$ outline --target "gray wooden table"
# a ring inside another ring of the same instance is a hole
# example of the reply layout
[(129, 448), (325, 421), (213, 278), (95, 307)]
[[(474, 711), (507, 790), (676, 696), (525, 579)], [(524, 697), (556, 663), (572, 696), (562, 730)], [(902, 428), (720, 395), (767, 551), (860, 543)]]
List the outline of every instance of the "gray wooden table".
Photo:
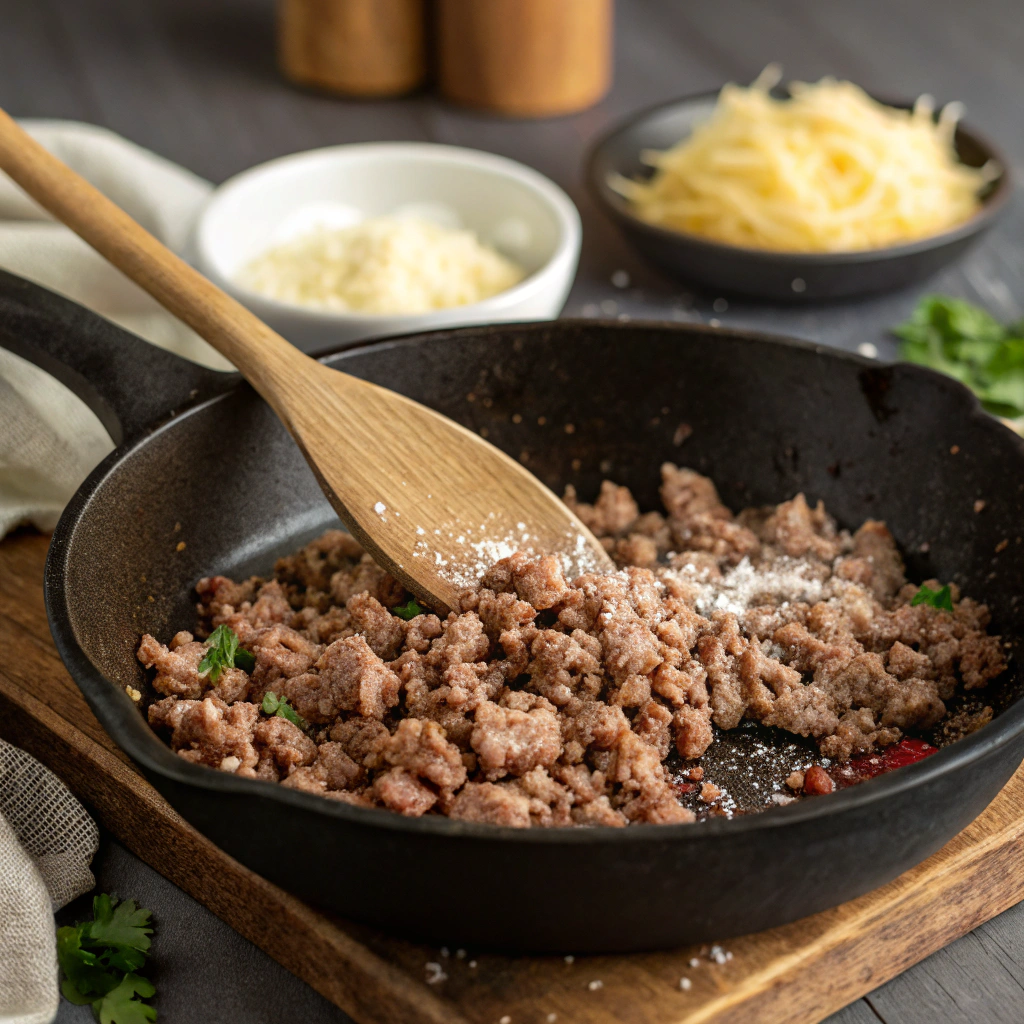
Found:
[[(848, 77), (881, 94), (912, 97), (923, 92), (966, 102), (971, 122), (999, 142), (1015, 166), (1024, 166), (1020, 111), (1024, 97), (1024, 25), (1019, 0), (860, 0), (856, 4), (801, 0), (619, 0), (615, 90), (600, 106), (574, 117), (538, 122), (501, 121), (449, 108), (428, 96), (388, 102), (342, 102), (285, 87), (273, 67), (273, 0), (0, 0), (0, 104), (15, 115), (81, 119), (105, 125), (217, 182), (255, 163), (286, 153), (334, 143), (392, 139), (426, 139), (490, 150), (527, 162), (565, 186), (581, 209), (586, 234), (580, 273), (566, 310), (567, 315), (718, 321), (793, 334), (849, 349), (871, 342), (883, 357), (894, 353), (886, 328), (905, 317), (924, 288), (840, 306), (782, 308), (720, 299), (666, 279), (639, 262), (595, 210), (581, 187), (581, 155), (591, 139), (629, 111), (678, 95), (715, 88), (728, 78), (747, 82), (770, 60), (782, 61), (788, 76), (813, 79), (828, 73)], [(100, 887), (133, 897), (153, 909), (159, 926), (153, 955), (162, 1021), (229, 1024), (346, 1021), (342, 1014), (113, 841), (106, 840), (96, 866)], [(1021, 904), (830, 1019), (830, 1024), (979, 1024), (1024, 1022), (1024, 911)], [(1019, 208), (963, 263), (929, 282), (926, 288), (971, 297), (1005, 318), (1021, 316), (1024, 298), (1024, 215)], [(63, 1004), (59, 1021), (91, 1020), (88, 1008)], [(611, 275), (625, 269), (630, 286), (613, 288)]]

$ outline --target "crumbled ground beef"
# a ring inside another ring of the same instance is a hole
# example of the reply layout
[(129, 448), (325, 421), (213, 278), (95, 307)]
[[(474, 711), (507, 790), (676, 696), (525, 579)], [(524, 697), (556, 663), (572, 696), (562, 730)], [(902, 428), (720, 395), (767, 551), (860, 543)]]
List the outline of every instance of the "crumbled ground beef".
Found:
[[(517, 554), (495, 563), (446, 620), (424, 613), (407, 622), (390, 611), (410, 597), (343, 532), (331, 531), (276, 564), (274, 578), (235, 582), (219, 575), (199, 581), (200, 636), (224, 623), (256, 659), (252, 674), (230, 667), (213, 684), (198, 671), (206, 646), (182, 631), (165, 646), (146, 634), (137, 652), (161, 698), (149, 706), (149, 721), (183, 758), (243, 776), (263, 779), (338, 800), (419, 816), (428, 813), (516, 827), (686, 822), (695, 815), (679, 802), (665, 760), (699, 758), (713, 742), (713, 726), (729, 731), (748, 719), (815, 740), (823, 756), (841, 761), (896, 743), (908, 731), (933, 729), (946, 719), (946, 703), (956, 692), (982, 687), (1006, 668), (1000, 639), (987, 634), (988, 610), (952, 588), (953, 612), (910, 603), (918, 588), (905, 581), (902, 561), (886, 525), (870, 520), (851, 535), (801, 494), (777, 506), (731, 514), (706, 476), (665, 464), (661, 491), (665, 513), (641, 513), (629, 491), (606, 480), (594, 505), (582, 504), (570, 487), (565, 498), (616, 559), (620, 571), (565, 580), (558, 559)], [(977, 729), (992, 717), (988, 708), (947, 721), (951, 736)], [(261, 708), (267, 693), (289, 701), (305, 728)], [(705, 781), (699, 798), (710, 804), (722, 795), (717, 785)], [(792, 775), (787, 785), (807, 792), (807, 780)]]

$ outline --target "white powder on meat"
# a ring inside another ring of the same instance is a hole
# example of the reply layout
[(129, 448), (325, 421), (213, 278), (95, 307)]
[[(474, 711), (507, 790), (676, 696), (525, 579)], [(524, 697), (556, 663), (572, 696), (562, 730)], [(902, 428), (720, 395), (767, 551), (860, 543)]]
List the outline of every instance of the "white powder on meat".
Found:
[[(552, 543), (551, 537), (539, 551), (533, 541), (538, 540), (526, 531), (524, 523), (517, 523), (517, 532), (502, 536), (487, 536), (491, 525), (483, 522), (477, 529), (462, 526), (463, 533), (457, 536), (450, 530), (445, 530), (448, 540), (447, 548), (457, 552), (448, 558), (444, 557), (429, 540), (416, 541), (413, 558), (421, 557), (433, 560), (441, 577), (461, 588), (476, 586), (485, 572), (501, 559), (510, 557), (517, 552), (538, 556), (550, 551), (556, 554), (567, 579), (573, 579), (584, 573), (601, 571), (601, 567), (586, 538), (574, 531), (566, 532), (562, 544)], [(423, 527), (417, 527), (416, 534), (426, 536)], [(481, 535), (481, 540), (471, 539), (474, 533)], [(433, 534), (441, 535), (443, 530), (435, 529)]]
[(768, 568), (756, 568), (746, 556), (735, 566), (728, 569), (718, 578), (711, 579), (690, 567), (674, 570), (681, 579), (696, 583), (700, 587), (694, 601), (695, 611), (708, 618), (715, 611), (729, 612), (738, 615), (753, 607), (770, 604), (776, 606), (789, 602), (815, 603), (822, 598), (823, 583), (820, 577), (820, 567), (806, 559), (797, 559), (784, 556), (773, 561)]
[(373, 314), (415, 314), (475, 303), (513, 287), (525, 277), (525, 270), (479, 240), (472, 231), (449, 228), (418, 218), (377, 217), (340, 229), (321, 228), (269, 249), (242, 269), (237, 276), (238, 283), (275, 300), (331, 311)]

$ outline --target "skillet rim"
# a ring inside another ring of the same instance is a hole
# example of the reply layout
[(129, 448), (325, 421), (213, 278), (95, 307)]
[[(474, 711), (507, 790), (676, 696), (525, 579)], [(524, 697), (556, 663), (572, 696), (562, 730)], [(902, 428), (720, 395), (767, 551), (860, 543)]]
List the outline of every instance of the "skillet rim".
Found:
[[(267, 799), (356, 825), (428, 836), (459, 836), (475, 840), (549, 844), (678, 842), (685, 840), (718, 840), (750, 831), (796, 826), (816, 818), (834, 816), (922, 785), (980, 760), (1018, 738), (1024, 730), (1024, 696), (1017, 699), (990, 724), (921, 761), (829, 795), (827, 800), (803, 801), (754, 813), (690, 823), (619, 828), (583, 828), (576, 826), (522, 829), (455, 820), (438, 814), (412, 818), (379, 808), (364, 808), (253, 779), (241, 778), (181, 760), (160, 739), (125, 692), (97, 669), (75, 639), (67, 600), (66, 558), (75, 528), (107, 477), (135, 451), (188, 418), (250, 386), (240, 378), (235, 386), (179, 411), (148, 431), (116, 447), (87, 477), (65, 509), (52, 535), (44, 571), (44, 597), (50, 628), (60, 656), (109, 736), (137, 763), (173, 783), (236, 796)], [(1024, 460), (1024, 440), (985, 411), (974, 393), (954, 379), (913, 363), (886, 363), (807, 340), (752, 330), (658, 320), (636, 320), (624, 323), (568, 318), (552, 321), (487, 324), (397, 335), (315, 353), (315, 358), (339, 369), (349, 355), (371, 348), (390, 348), (484, 332), (492, 335), (514, 330), (532, 333), (599, 328), (613, 333), (649, 329), (713, 340), (724, 337), (747, 344), (802, 351), (868, 369), (894, 370), (924, 377), (959, 404), (966, 419), (986, 431), (1008, 438)]]

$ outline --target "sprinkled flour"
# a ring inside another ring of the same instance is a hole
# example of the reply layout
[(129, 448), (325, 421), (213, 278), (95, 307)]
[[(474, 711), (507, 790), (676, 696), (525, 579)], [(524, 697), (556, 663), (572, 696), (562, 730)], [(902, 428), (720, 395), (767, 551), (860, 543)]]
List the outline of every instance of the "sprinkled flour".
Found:
[[(717, 579), (708, 579), (705, 571), (700, 591), (694, 602), (695, 608), (701, 615), (708, 616), (715, 611), (724, 611), (739, 615), (751, 607), (764, 604), (779, 605), (797, 601), (813, 603), (821, 599), (823, 587), (819, 566), (805, 559), (783, 557), (776, 559), (768, 568), (756, 568), (746, 556), (734, 567), (729, 568)], [(690, 565), (681, 570), (675, 570), (685, 579), (700, 579), (701, 575)]]

